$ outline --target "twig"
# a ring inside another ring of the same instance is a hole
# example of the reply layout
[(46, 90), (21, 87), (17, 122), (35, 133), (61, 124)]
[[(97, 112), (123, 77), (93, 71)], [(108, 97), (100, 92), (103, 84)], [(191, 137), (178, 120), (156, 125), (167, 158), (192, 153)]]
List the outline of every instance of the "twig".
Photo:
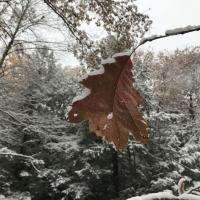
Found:
[(200, 25), (198, 26), (187, 26), (183, 28), (178, 28), (171, 30), (166, 31), (165, 34), (161, 35), (154, 35), (147, 38), (145, 38), (142, 40), (141, 41), (132, 51), (130, 55), (130, 56), (141, 46), (148, 42), (153, 42), (151, 41), (157, 40), (159, 39), (168, 37), (177, 35), (181, 35), (192, 32), (196, 31), (200, 31)]
[(185, 193), (189, 194), (196, 190), (200, 189), (200, 185), (198, 186), (197, 186), (193, 188), (192, 188)]
[(20, 157), (28, 159), (34, 160), (36, 159), (31, 156), (21, 154), (15, 153), (1, 152), (0, 151), (0, 155), (6, 155), (13, 156)]
[(9, 113), (1, 109), (0, 108), (0, 112), (1, 112), (9, 116), (10, 117), (12, 117), (10, 118), (17, 122), (21, 124), (22, 125), (26, 125), (24, 123), (20, 121), (12, 115)]
[(58, 10), (49, 0), (44, 0), (44, 1), (47, 5), (49, 7), (60, 17), (67, 26), (72, 35), (79, 41), (80, 41), (80, 38), (76, 36), (74, 29), (73, 31), (74, 27), (72, 27), (64, 15), (60, 12)]
[(32, 166), (39, 174), (40, 170), (38, 169), (37, 168), (34, 163), (33, 161), (36, 160), (34, 157), (26, 155), (16, 153), (10, 152), (0, 152), (0, 155), (7, 156), (11, 156), (20, 157), (25, 159), (29, 159)]

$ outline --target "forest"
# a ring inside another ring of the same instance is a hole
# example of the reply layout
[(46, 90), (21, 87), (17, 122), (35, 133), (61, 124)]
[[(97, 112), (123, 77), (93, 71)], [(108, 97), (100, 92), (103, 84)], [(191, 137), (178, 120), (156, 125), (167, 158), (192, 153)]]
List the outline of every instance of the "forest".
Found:
[[(144, 43), (167, 37), (200, 30), (200, 26), (189, 26), (166, 31), (164, 35), (145, 36), (151, 29), (153, 22), (148, 15), (140, 11), (135, 0), (114, 0), (108, 1), (94, 0), (0, 0), (0, 200), (155, 200), (200, 200), (200, 58), (200, 46), (196, 45), (173, 51), (161, 51), (157, 53), (150, 49), (141, 48)], [(118, 115), (114, 112), (120, 112), (122, 125), (105, 133), (106, 126), (98, 108), (109, 107), (102, 99), (108, 99), (113, 91), (115, 97), (119, 88), (112, 89), (106, 79), (103, 87), (97, 87), (97, 77), (111, 78), (108, 80), (116, 84), (113, 77), (114, 71), (108, 76), (108, 70), (117, 66), (129, 69), (121, 81), (121, 92), (125, 91), (130, 93), (127, 83), (134, 91), (132, 104), (126, 104), (128, 112), (118, 109), (107, 115), (107, 122)], [(79, 107), (75, 102), (82, 102), (92, 93), (82, 94), (87, 84), (91, 86), (97, 97)], [(70, 115), (73, 109), (90, 120), (80, 120), (76, 123), (71, 123), (77, 114)], [(130, 62), (124, 66), (122, 60), (128, 54)], [(123, 130), (132, 122), (133, 132)], [(92, 115), (89, 110), (93, 103), (96, 109)], [(128, 117), (133, 109), (134, 115)], [(101, 71), (102, 64), (105, 71)], [(116, 136), (119, 131), (120, 137)], [(133, 121), (129, 123), (132, 116)]]

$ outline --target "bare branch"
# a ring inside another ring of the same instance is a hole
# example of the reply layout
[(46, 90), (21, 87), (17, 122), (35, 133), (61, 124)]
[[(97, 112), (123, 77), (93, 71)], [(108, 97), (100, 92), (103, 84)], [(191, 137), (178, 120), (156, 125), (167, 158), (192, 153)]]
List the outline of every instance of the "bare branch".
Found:
[(7, 152), (3, 153), (5, 152), (0, 152), (0, 155), (4, 155), (13, 156), (20, 157), (32, 160), (34, 160), (36, 159), (31, 156), (29, 156), (21, 154), (16, 153), (12, 153), (8, 152), (10, 153)]
[(79, 41), (81, 41), (79, 37), (75, 34), (74, 27), (71, 26), (70, 23), (64, 15), (60, 12), (58, 10), (49, 0), (44, 0), (44, 1), (48, 6), (49, 7), (60, 17), (67, 26), (72, 35)]
[(0, 148), (0, 156), (6, 156), (19, 157), (21, 158), (30, 160), (30, 162), (33, 168), (39, 173), (40, 172), (39, 168), (38, 170), (34, 163), (35, 160), (38, 160), (34, 158), (34, 157), (22, 154), (19, 154), (11, 151), (6, 148), (2, 148), (1, 150)]

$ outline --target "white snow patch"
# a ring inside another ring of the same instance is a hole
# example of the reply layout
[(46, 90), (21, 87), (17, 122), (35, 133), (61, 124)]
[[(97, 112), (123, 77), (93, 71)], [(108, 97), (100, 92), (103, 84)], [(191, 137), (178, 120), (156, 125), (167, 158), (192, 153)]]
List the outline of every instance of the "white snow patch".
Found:
[(180, 198), (178, 199), (189, 200), (200, 200), (200, 196), (195, 195), (191, 194), (183, 194), (177, 198)]
[(78, 79), (79, 82), (81, 82), (81, 81), (86, 79), (89, 77), (87, 76), (99, 75), (104, 73), (105, 71), (103, 66), (100, 66), (100, 69), (96, 70), (90, 72), (85, 74), (79, 78)]
[(26, 171), (22, 171), (20, 174), (21, 177), (27, 177), (31, 175)]
[(114, 54), (112, 58), (108, 58), (104, 60), (101, 61), (101, 63), (102, 65), (114, 63), (116, 62), (115, 57), (126, 56), (130, 56), (131, 53), (129, 52), (120, 52), (122, 53), (118, 53)]
[[(72, 110), (72, 106), (67, 106), (67, 113), (65, 115), (66, 120), (68, 117), (68, 113)], [(67, 119), (67, 121), (68, 121), (68, 120)]]
[(161, 200), (166, 199), (170, 199), (168, 200), (175, 198), (175, 199), (186, 200), (200, 200), (200, 196), (185, 193), (179, 196), (178, 197), (173, 195), (171, 191), (165, 191), (163, 192), (153, 193), (146, 195), (134, 197), (127, 199), (128, 200), (150, 200), (159, 199)]
[(103, 130), (107, 130), (106, 129), (108, 126), (108, 124), (105, 124), (103, 128)]
[(103, 59), (101, 63), (102, 65), (107, 64), (115, 63), (115, 59), (113, 58), (108, 58), (104, 60)]
[(177, 28), (168, 30), (164, 33), (167, 35), (174, 34), (181, 32), (183, 32), (192, 31), (196, 29), (200, 29), (200, 25), (196, 26), (193, 26), (189, 25), (189, 26)]
[(82, 94), (77, 96), (73, 99), (72, 103), (79, 101), (85, 98), (90, 95), (91, 91), (87, 88), (85, 88)]
[(158, 37), (160, 37), (160, 35), (153, 35), (142, 39), (140, 42), (141, 45), (142, 43), (147, 41), (151, 41), (157, 38)]
[(76, 113), (75, 112), (73, 116), (76, 117), (79, 115)]
[(87, 73), (83, 75), (79, 78), (78, 77), (78, 82), (82, 82), (81, 81), (88, 78), (88, 74)]
[(144, 120), (140, 120), (140, 122), (141, 122), (146, 125), (147, 125), (146, 121)]
[(107, 119), (112, 119), (113, 117), (113, 113), (112, 112), (107, 115)]
[(131, 53), (129, 52), (122, 52), (114, 54), (115, 55), (112, 57), (116, 58), (114, 57), (126, 56), (130, 56)]
[(88, 74), (89, 75), (91, 76), (103, 74), (105, 71), (103, 66), (101, 66), (100, 69), (96, 70), (93, 71)]
[[(195, 174), (196, 173), (200, 174), (200, 171), (197, 169), (191, 169), (191, 172), (192, 170)], [(197, 152), (196, 151), (196, 153), (197, 153)]]
[(67, 106), (67, 112), (70, 112), (72, 108), (72, 106)]
[(169, 198), (173, 198), (175, 197), (172, 193), (171, 191), (165, 191), (163, 192), (153, 193), (146, 195), (134, 197), (127, 199), (128, 200), (151, 200), (156, 199), (167, 198), (171, 199)]

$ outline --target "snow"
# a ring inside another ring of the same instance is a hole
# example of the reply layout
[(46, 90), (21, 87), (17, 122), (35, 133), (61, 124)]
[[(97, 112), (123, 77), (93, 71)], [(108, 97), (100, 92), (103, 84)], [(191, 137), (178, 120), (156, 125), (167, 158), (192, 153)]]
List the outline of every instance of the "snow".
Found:
[[(111, 58), (108, 58), (104, 60), (102, 60), (101, 64), (103, 65), (108, 64), (115, 63), (115, 59), (114, 59), (115, 57), (126, 56), (130, 56), (131, 53), (129, 52), (123, 52), (119, 53), (113, 54), (115, 55)], [(77, 80), (80, 82), (83, 80), (88, 78), (88, 76), (91, 76), (103, 74), (105, 71), (104, 67), (102, 66), (100, 66), (100, 69), (89, 72), (89, 73), (82, 76)]]
[(169, 191), (160, 192), (156, 193), (153, 193), (146, 195), (134, 197), (127, 199), (128, 200), (149, 200), (162, 199), (160, 200), (168, 199), (170, 200), (174, 198), (174, 199), (187, 200), (200, 200), (200, 196), (195, 195), (191, 194), (187, 194), (185, 193), (177, 197), (173, 195), (171, 191), (167, 190)]
[(74, 117), (77, 117), (79, 115), (76, 113), (75, 112)]
[(183, 27), (172, 29), (165, 31), (165, 35), (153, 35), (149, 37), (145, 38), (142, 39), (140, 43), (141, 44), (142, 44), (149, 41), (155, 40), (155, 39), (164, 37), (170, 35), (175, 35), (179, 33), (184, 33), (192, 31), (195, 31), (196, 29), (200, 29), (200, 25), (196, 26), (194, 26), (188, 25), (190, 26)]
[(153, 35), (142, 39), (140, 43), (141, 45), (143, 42), (150, 41), (151, 41), (155, 39), (161, 35)]
[(113, 113), (112, 112), (107, 115), (107, 119), (112, 119), (113, 117)]
[(167, 198), (171, 199), (169, 198), (173, 198), (175, 197), (172, 193), (171, 191), (163, 191), (165, 192), (153, 193), (146, 195), (134, 197), (127, 199), (128, 200), (151, 200), (156, 199)]
[(88, 74), (89, 75), (91, 76), (103, 74), (105, 71), (103, 66), (101, 66), (100, 69), (96, 70), (93, 71)]
[(72, 108), (72, 106), (67, 106), (67, 112), (70, 112)]
[(112, 58), (108, 58), (104, 60), (103, 59), (101, 63), (102, 65), (106, 64), (110, 64), (115, 62), (115, 59), (113, 58), (117, 57), (126, 56), (130, 56), (131, 53), (129, 52), (122, 52), (114, 54)]
[(146, 195), (133, 197), (126, 200), (151, 200), (160, 199), (162, 200), (167, 199), (171, 200), (172, 199), (189, 200), (200, 200), (200, 196), (185, 193), (179, 196), (178, 197), (173, 195), (172, 192), (173, 191), (168, 190), (167, 191), (155, 193), (148, 194)]
[(131, 53), (129, 52), (123, 52), (119, 53), (114, 54), (113, 58), (114, 56), (114, 58), (117, 57), (126, 56), (130, 56)]
[(23, 170), (20, 174), (21, 177), (27, 177), (31, 175), (28, 173), (29, 172), (24, 171)]
[(80, 82), (83, 80), (87, 79), (89, 75), (90, 76), (99, 75), (104, 73), (105, 71), (103, 66), (100, 66), (100, 69), (96, 70), (90, 72), (85, 74), (78, 79), (79, 83)]
[(168, 30), (164, 33), (167, 35), (176, 34), (176, 33), (183, 32), (192, 31), (196, 29), (200, 29), (200, 25), (196, 26), (193, 26), (189, 25), (189, 26), (177, 28)]
[(200, 196), (195, 195), (191, 194), (182, 194), (182, 195), (178, 197), (178, 199), (189, 200), (200, 200)]
[(88, 74), (87, 73), (85, 74), (79, 78), (78, 77), (78, 82), (82, 82), (81, 81), (88, 78)]
[(108, 58), (104, 60), (103, 59), (101, 63), (102, 65), (107, 64), (115, 63), (115, 59), (113, 58)]
[(79, 101), (85, 98), (91, 94), (91, 91), (87, 88), (85, 88), (82, 94), (77, 96), (73, 99), (72, 103)]
[(108, 124), (105, 124), (103, 128), (103, 130), (107, 130), (106, 129), (108, 126)]

